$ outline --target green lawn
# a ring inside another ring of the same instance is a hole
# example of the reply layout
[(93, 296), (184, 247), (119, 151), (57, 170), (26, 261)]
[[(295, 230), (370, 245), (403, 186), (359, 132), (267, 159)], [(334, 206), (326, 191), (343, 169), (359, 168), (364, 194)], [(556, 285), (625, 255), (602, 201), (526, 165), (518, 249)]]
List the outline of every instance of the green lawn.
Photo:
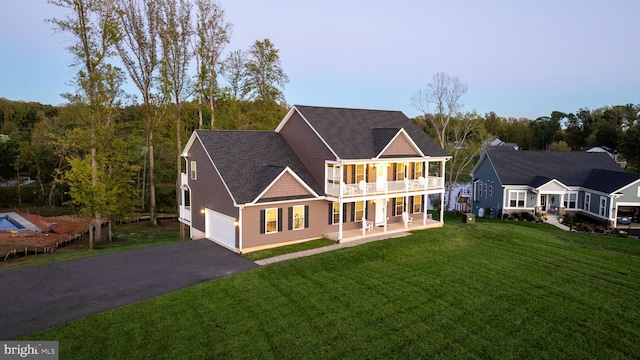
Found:
[(34, 334), (23, 339), (60, 341), (61, 359), (302, 359), (339, 358), (374, 359), (457, 358), (640, 359), (640, 240), (572, 234), (545, 225), (479, 220), (478, 224), (468, 225), (452, 220), (442, 228), (417, 232), (408, 237), (387, 240), (279, 263), (171, 293), (141, 303), (100, 314)]

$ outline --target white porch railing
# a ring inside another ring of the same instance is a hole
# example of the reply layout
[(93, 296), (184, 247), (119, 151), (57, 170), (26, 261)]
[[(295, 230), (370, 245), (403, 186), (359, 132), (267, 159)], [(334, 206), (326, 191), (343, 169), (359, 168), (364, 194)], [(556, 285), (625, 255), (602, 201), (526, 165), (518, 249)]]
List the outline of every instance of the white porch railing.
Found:
[(351, 197), (367, 195), (376, 195), (400, 192), (417, 192), (442, 188), (444, 184), (444, 179), (440, 177), (428, 177), (427, 181), (414, 179), (410, 179), (397, 181), (388, 181), (382, 184), (374, 182), (353, 184), (340, 183), (339, 185), (331, 182), (326, 182), (326, 194), (338, 197)]

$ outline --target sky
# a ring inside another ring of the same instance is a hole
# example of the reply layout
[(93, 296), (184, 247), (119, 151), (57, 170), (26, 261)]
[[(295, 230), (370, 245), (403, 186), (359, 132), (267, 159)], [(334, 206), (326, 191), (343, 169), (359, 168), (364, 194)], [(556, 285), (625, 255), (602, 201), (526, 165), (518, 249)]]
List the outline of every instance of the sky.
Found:
[[(462, 99), (464, 111), (476, 111), (481, 115), (491, 111), (500, 116), (536, 118), (550, 115), (552, 111), (575, 112), (580, 109), (640, 103), (640, 27), (636, 24), (640, 14), (640, 0), (483, 0), (397, 0), (391, 1), (369, 0), (219, 0), (227, 21), (233, 24), (233, 35), (225, 51), (246, 50), (257, 40), (269, 39), (279, 51), (282, 68), (290, 79), (283, 91), (288, 104), (394, 110), (400, 110), (410, 117), (421, 115), (410, 100), (419, 90), (426, 89), (434, 74), (441, 72), (458, 77), (468, 85), (468, 92)], [(65, 48), (71, 44), (69, 35), (54, 32), (45, 19), (62, 16), (64, 12), (43, 0), (2, 0), (0, 7), (0, 96), (11, 100), (32, 101), (56, 105), (65, 103), (60, 94), (74, 90), (69, 84), (77, 70), (69, 66), (73, 59)], [(134, 87), (127, 87), (128, 92), (135, 93)]]

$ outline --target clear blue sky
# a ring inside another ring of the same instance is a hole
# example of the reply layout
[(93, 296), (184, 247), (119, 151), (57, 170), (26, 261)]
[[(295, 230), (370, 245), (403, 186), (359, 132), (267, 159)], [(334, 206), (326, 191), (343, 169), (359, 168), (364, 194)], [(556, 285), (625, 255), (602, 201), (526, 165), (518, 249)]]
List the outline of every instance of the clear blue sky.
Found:
[[(555, 111), (574, 112), (579, 109), (640, 102), (640, 0), (546, 0), (526, 1), (492, 0), (478, 1), (444, 0), (328, 0), (316, 1), (294, 0), (221, 0), (227, 20), (233, 23), (233, 37), (226, 50), (246, 49), (256, 40), (269, 38), (279, 50), (283, 68), (290, 79), (284, 91), (288, 103), (295, 104), (400, 110), (412, 118), (420, 113), (411, 105), (411, 97), (430, 82), (434, 73), (441, 72), (460, 77), (470, 87), (464, 99), (464, 110), (475, 110), (482, 114), (491, 110), (502, 116), (537, 118)], [(2, 0), (0, 29), (2, 54), (0, 58), (0, 98), (56, 104), (64, 102), (58, 94), (74, 90), (68, 84), (75, 72), (69, 65), (72, 59), (64, 47), (70, 45), (68, 36), (54, 33), (44, 19), (61, 15), (60, 10), (42, 0)]]

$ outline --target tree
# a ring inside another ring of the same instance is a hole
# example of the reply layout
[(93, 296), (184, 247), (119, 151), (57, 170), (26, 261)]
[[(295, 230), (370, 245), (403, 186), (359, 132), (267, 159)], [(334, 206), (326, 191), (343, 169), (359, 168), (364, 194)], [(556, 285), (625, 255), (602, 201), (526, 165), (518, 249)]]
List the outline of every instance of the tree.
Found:
[[(445, 149), (448, 139), (449, 129), (449, 125), (453, 117), (463, 106), (461, 99), (466, 93), (468, 89), (467, 84), (462, 82), (458, 77), (450, 76), (442, 72), (434, 74), (431, 84), (429, 83), (426, 89), (422, 89), (417, 92), (412, 99), (412, 103), (416, 109), (424, 113), (426, 119), (430, 121), (437, 135), (437, 140), (441, 148)], [(428, 117), (430, 104), (435, 107), (433, 116)]]
[[(200, 64), (198, 79), (198, 89), (199, 103), (201, 104), (202, 96), (205, 95), (210, 108), (211, 115), (210, 128), (213, 129), (215, 121), (216, 97), (218, 89), (218, 82), (217, 80), (221, 65), (221, 56), (225, 46), (229, 43), (232, 29), (232, 24), (224, 20), (225, 12), (220, 5), (210, 0), (196, 0), (196, 6), (198, 10), (197, 23), (197, 39), (196, 58)], [(202, 122), (199, 127), (202, 128)]]
[(551, 143), (548, 147), (548, 151), (559, 151), (566, 152), (571, 151), (571, 147), (569, 146), (567, 142), (560, 140), (562, 141), (555, 141)]
[(248, 87), (245, 84), (247, 74), (246, 73), (247, 54), (242, 50), (237, 50), (229, 53), (223, 63), (222, 73), (229, 85), (229, 90), (232, 98), (237, 101), (239, 100), (243, 100), (246, 94), (244, 90)]
[(191, 4), (184, 0), (162, 0), (161, 5), (161, 17), (160, 36), (162, 48), (161, 74), (163, 91), (166, 97), (173, 100), (176, 132), (176, 168), (177, 172), (176, 179), (176, 204), (179, 203), (181, 193), (180, 184), (180, 178), (182, 171), (182, 161), (181, 157), (182, 145), (181, 133), (182, 125), (181, 117), (182, 103), (185, 99), (185, 88), (188, 84), (188, 66), (191, 59), (191, 52), (188, 50), (193, 31), (191, 21)]
[(154, 110), (152, 106), (155, 75), (159, 66), (157, 38), (159, 33), (160, 13), (159, 2), (152, 0), (141, 0), (141, 7), (137, 0), (116, 0), (118, 5), (119, 23), (122, 34), (120, 40), (116, 44), (117, 49), (131, 79), (142, 95), (142, 99), (145, 112), (146, 136), (147, 146), (149, 193), (149, 207), (151, 225), (157, 226), (154, 152)]
[(483, 126), (483, 119), (475, 112), (470, 113), (459, 114), (451, 119), (449, 126), (449, 140), (446, 145), (445, 149), (452, 157), (448, 164), (446, 172), (449, 191), (446, 199), (445, 208), (449, 210), (451, 202), (453, 185), (458, 182), (464, 174), (470, 174), (473, 163), (481, 153), (484, 143), (488, 140), (490, 135)]
[(247, 61), (245, 66), (246, 74), (245, 90), (252, 100), (257, 101), (261, 103), (264, 117), (268, 118), (267, 114), (270, 105), (277, 103), (279, 101), (284, 102), (284, 97), (282, 89), (289, 80), (281, 66), (280, 58), (277, 50), (269, 39), (265, 39), (262, 41), (257, 41), (249, 48)]
[[(113, 8), (108, 0), (50, 0), (49, 3), (69, 10), (69, 14), (64, 18), (53, 18), (49, 20), (60, 31), (71, 34), (76, 41), (67, 48), (75, 58), (75, 66), (79, 67), (75, 82), (77, 86), (77, 95), (66, 94), (67, 99), (77, 101), (87, 105), (88, 113), (89, 150), (90, 156), (87, 160), (82, 154), (69, 162), (73, 165), (68, 175), (70, 179), (77, 179), (81, 176), (89, 176), (77, 182), (77, 186), (72, 188), (72, 196), (80, 194), (78, 202), (94, 220), (91, 230), (95, 230), (95, 240), (100, 241), (103, 209), (98, 199), (103, 185), (99, 180), (100, 167), (98, 151), (105, 145), (100, 143), (101, 135), (108, 130), (110, 117), (108, 107), (115, 103), (122, 80), (122, 75), (119, 69), (110, 65), (107, 61), (113, 53), (112, 46), (117, 40), (118, 33)], [(94, 231), (90, 231), (89, 249), (93, 250)], [(86, 164), (89, 164), (90, 172), (86, 172)]]

